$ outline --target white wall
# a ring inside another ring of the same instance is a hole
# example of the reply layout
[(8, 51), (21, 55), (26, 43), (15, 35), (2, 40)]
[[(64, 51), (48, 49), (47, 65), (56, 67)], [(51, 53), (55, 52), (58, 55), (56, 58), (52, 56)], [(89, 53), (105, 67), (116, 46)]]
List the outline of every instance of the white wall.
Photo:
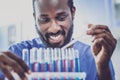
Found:
[(88, 23), (97, 24), (102, 24), (106, 25), (110, 27), (110, 29), (113, 28), (117, 27), (115, 25), (115, 18), (114, 9), (114, 5), (112, 0), (89, 0), (91, 1), (87, 0), (75, 0), (75, 4), (77, 9), (76, 8), (77, 12), (76, 10), (75, 26), (75, 34), (74, 34), (76, 38), (77, 38), (82, 41), (84, 41), (88, 43), (90, 43), (89, 40), (90, 42), (90, 37), (85, 35), (87, 34), (85, 32), (87, 29), (87, 25)]

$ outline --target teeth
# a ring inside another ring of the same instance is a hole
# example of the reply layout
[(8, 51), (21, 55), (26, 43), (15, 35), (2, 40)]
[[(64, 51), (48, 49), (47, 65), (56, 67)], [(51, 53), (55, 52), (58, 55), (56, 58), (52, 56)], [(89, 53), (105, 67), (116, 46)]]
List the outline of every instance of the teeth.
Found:
[(56, 36), (50, 36), (50, 38), (54, 40), (58, 40), (60, 37), (60, 35)]

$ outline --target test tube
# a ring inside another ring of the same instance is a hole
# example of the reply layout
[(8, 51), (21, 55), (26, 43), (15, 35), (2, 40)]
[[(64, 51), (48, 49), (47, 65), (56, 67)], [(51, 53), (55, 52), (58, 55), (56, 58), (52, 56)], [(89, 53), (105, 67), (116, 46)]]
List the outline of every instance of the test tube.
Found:
[(72, 50), (71, 49), (73, 48), (68, 48), (68, 54), (67, 52), (68, 58), (68, 72), (72, 72)]
[(52, 65), (52, 72), (55, 72), (55, 59), (54, 50), (55, 49), (51, 48), (50, 47), (51, 53)]
[(48, 64), (48, 71), (51, 72), (53, 71), (53, 57), (52, 59), (53, 55), (52, 57), (53, 53), (53, 49), (51, 48), (47, 48), (48, 56), (48, 61), (49, 59)]
[(45, 59), (45, 72), (49, 71), (48, 65), (49, 63), (49, 49), (47, 49), (49, 48), (45, 49), (44, 53)]
[(70, 48), (70, 54), (69, 52), (70, 57), (69, 58), (70, 60), (71, 72), (75, 72), (75, 55), (74, 54), (75, 52), (73, 48)]
[(66, 68), (65, 61), (65, 55), (66, 57), (64, 49), (61, 49), (62, 53), (62, 72), (65, 72), (65, 66)]
[(53, 72), (56, 72), (56, 67), (57, 69), (56, 62), (56, 57), (57, 49), (55, 47), (53, 50), (53, 56), (52, 54), (53, 58), (52, 56), (53, 60)]
[(54, 64), (55, 68), (55, 72), (58, 72), (59, 70), (59, 58), (58, 60), (59, 56), (59, 52), (58, 48), (54, 48), (54, 56), (55, 66)]
[(38, 61), (38, 54), (37, 56), (38, 52), (38, 48), (35, 47), (31, 49), (30, 52), (30, 66), (33, 72), (39, 72), (40, 70), (40, 63)]
[(58, 72), (62, 72), (62, 58), (61, 49), (59, 48), (57, 48), (57, 70)]
[(29, 67), (30, 60), (29, 53), (28, 49), (23, 49), (22, 52), (22, 58)]
[(68, 72), (69, 70), (69, 56), (68, 49), (65, 49), (65, 72)]
[(80, 72), (80, 65), (79, 54), (78, 50), (75, 50), (75, 72)]
[(41, 65), (43, 61), (42, 56), (43, 55), (42, 52), (42, 48), (39, 48), (38, 51), (38, 59), (37, 59), (40, 64), (40, 65), (39, 69), (41, 73), (42, 71), (42, 70), (41, 67), (42, 69)]
[(46, 70), (45, 57), (45, 48), (42, 48), (41, 55), (41, 72), (45, 72)]
[(32, 48), (30, 51), (30, 68), (33, 72), (34, 70), (33, 69), (33, 65), (35, 61), (33, 55), (34, 57), (34, 53), (32, 52)]

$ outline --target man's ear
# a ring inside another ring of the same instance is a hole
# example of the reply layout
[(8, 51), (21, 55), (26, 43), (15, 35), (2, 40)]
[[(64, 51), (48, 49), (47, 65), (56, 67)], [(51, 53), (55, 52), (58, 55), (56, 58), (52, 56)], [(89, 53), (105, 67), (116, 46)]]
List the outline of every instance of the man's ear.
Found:
[(34, 12), (33, 14), (35, 25), (36, 26), (37, 25), (36, 22), (36, 16)]
[(36, 19), (36, 17), (34, 12), (33, 15), (35, 21)]
[(74, 6), (71, 11), (73, 19), (74, 19), (75, 15), (76, 9)]

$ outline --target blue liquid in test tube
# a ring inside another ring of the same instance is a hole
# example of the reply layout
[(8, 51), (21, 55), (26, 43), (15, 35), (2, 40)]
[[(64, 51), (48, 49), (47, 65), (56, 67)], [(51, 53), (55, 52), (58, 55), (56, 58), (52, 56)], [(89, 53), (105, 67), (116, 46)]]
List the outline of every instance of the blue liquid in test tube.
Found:
[(33, 58), (34, 54), (32, 51), (32, 48), (30, 51), (30, 67), (31, 71), (34, 71), (33, 66), (33, 65), (35, 61), (34, 60), (34, 56)]
[(80, 72), (80, 65), (79, 54), (78, 50), (75, 50), (75, 72)]
[(56, 62), (56, 51), (57, 53), (56, 48), (54, 48), (53, 51), (54, 51), (53, 54), (53, 72), (56, 72), (56, 67), (57, 69)]
[(48, 48), (44, 50), (46, 51), (44, 53), (45, 59), (45, 72), (49, 71), (49, 62), (50, 64), (49, 59), (49, 49)]

